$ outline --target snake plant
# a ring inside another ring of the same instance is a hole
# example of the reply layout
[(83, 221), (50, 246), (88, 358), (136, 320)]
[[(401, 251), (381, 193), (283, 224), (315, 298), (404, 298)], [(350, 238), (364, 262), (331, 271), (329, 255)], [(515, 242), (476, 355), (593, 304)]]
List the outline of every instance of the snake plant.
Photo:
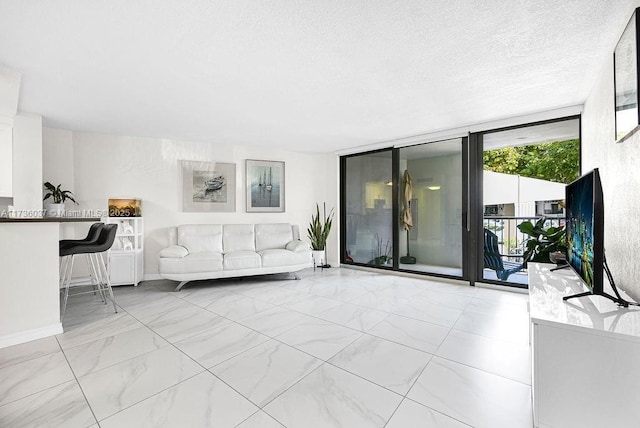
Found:
[(312, 215), (312, 219), (307, 230), (313, 251), (321, 251), (325, 249), (328, 236), (331, 229), (334, 212), (333, 208), (327, 216), (326, 213), (326, 209), (323, 209), (323, 219), (321, 219), (318, 204), (316, 204), (316, 211), (315, 215)]

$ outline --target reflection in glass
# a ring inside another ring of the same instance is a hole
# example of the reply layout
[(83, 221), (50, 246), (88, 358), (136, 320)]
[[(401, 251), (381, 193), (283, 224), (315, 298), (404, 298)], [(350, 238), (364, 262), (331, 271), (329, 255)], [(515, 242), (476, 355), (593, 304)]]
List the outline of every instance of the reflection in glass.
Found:
[(345, 261), (380, 266), (392, 266), (392, 252), (393, 247), (392, 230), (392, 150), (347, 157), (345, 167), (346, 205), (346, 248)]
[[(462, 276), (462, 139), (444, 141), (413, 146), (400, 149), (400, 175), (399, 180), (401, 184), (399, 229), (400, 269), (458, 276)], [(411, 192), (407, 192), (406, 175), (407, 170), (411, 181)], [(407, 230), (404, 220), (411, 218), (412, 226)]]

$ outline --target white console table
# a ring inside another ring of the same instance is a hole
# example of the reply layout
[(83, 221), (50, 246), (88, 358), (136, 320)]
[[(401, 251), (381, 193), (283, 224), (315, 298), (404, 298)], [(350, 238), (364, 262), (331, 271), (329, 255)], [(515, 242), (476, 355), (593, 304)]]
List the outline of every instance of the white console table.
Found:
[(565, 428), (640, 427), (640, 307), (620, 308), (613, 302), (601, 296), (591, 296), (563, 301), (561, 297), (587, 291), (573, 271), (569, 269), (550, 272), (554, 265), (546, 264), (528, 263), (531, 328), (533, 409), (535, 428)]

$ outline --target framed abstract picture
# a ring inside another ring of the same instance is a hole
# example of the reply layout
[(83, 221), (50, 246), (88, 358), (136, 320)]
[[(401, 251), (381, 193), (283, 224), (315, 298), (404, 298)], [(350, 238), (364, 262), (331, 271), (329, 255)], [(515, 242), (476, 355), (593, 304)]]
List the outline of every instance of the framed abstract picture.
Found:
[(231, 163), (192, 161), (182, 160), (183, 188), (183, 211), (188, 212), (235, 212), (236, 180), (236, 165)]
[(640, 25), (638, 21), (638, 9), (636, 9), (629, 21), (622, 35), (615, 48), (614, 55), (614, 77), (615, 99), (615, 139), (619, 142), (623, 141), (640, 124), (640, 111), (638, 107), (638, 91), (639, 83), (638, 66), (640, 58), (638, 51), (638, 35), (640, 31)]
[(278, 161), (254, 160), (246, 160), (246, 187), (247, 197), (246, 212), (285, 212), (285, 163)]

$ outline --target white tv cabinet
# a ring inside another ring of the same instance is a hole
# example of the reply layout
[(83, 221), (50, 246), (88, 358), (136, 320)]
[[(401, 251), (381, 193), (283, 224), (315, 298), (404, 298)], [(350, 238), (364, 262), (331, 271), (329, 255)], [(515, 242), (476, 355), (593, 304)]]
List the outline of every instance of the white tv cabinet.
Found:
[(640, 307), (620, 308), (612, 301), (600, 296), (584, 297), (563, 301), (561, 297), (587, 291), (576, 274), (570, 269), (549, 272), (556, 265), (529, 263), (529, 280), (532, 362), (532, 383), (534, 426), (541, 428), (565, 428), (640, 427)]
[(144, 261), (143, 248), (144, 250), (144, 240), (143, 217), (106, 217), (103, 222), (119, 224), (114, 243), (109, 253), (108, 262), (109, 279), (112, 286), (123, 285), (132, 285), (137, 286), (143, 277), (144, 269), (143, 265)]

